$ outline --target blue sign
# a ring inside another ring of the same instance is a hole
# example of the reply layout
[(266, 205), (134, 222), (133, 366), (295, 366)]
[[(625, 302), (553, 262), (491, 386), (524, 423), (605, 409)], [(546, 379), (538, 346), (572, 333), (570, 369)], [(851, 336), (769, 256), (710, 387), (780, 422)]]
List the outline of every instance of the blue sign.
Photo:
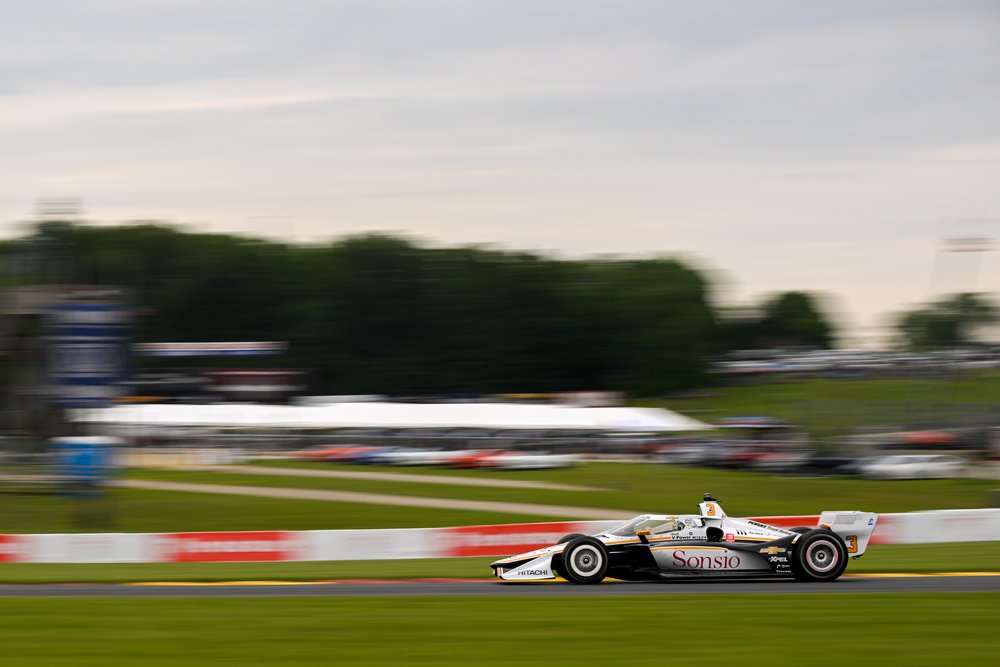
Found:
[(49, 314), (47, 340), (49, 386), (53, 403), (62, 408), (92, 408), (105, 407), (121, 394), (127, 370), (129, 309), (123, 304), (78, 302), (58, 304), (52, 307)]
[(112, 472), (112, 457), (111, 444), (107, 438), (95, 437), (65, 437), (51, 440), (51, 448), (54, 454), (57, 474), (70, 484), (98, 484), (104, 482)]

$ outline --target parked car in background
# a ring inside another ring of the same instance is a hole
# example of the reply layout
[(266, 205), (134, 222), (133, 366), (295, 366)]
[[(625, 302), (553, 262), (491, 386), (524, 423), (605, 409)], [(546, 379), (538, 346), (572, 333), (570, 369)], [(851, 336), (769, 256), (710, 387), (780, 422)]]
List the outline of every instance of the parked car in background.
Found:
[(893, 455), (881, 457), (859, 464), (858, 473), (862, 476), (875, 479), (934, 479), (964, 477), (966, 473), (967, 462), (960, 457), (948, 455)]
[(690, 465), (699, 465), (711, 461), (717, 454), (720, 443), (714, 439), (698, 438), (682, 439), (657, 445), (648, 449), (645, 453), (649, 460), (658, 463)]
[(457, 468), (481, 468), (490, 467), (490, 459), (498, 454), (502, 450), (486, 449), (474, 449), (455, 452), (443, 463), (447, 466)]
[(325, 462), (349, 462), (366, 455), (377, 448), (372, 447), (355, 445), (319, 445), (299, 451), (294, 455), (298, 458), (310, 461)]
[(803, 471), (810, 461), (812, 453), (808, 450), (790, 447), (775, 447), (764, 452), (753, 460), (749, 465), (749, 469), (761, 472), (790, 473)]
[(797, 471), (801, 475), (815, 476), (836, 475), (852, 475), (857, 474), (859, 460), (849, 456), (838, 456), (818, 453), (814, 453), (804, 461)]
[(504, 451), (482, 460), (480, 467), (502, 470), (536, 470), (561, 468), (576, 465), (579, 461), (579, 457), (572, 454), (555, 454), (540, 452), (528, 452)]

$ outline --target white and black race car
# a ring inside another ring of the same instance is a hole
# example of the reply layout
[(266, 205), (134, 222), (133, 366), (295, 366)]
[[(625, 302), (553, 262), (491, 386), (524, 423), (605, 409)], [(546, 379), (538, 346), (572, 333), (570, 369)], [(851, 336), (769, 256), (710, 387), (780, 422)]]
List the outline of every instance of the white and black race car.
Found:
[(682, 577), (737, 577), (786, 576), (805, 581), (834, 581), (845, 571), (848, 559), (860, 557), (865, 551), (877, 521), (877, 514), (855, 511), (822, 512), (818, 526), (784, 529), (752, 520), (726, 516), (717, 500), (706, 493), (698, 515), (642, 515), (598, 535), (569, 534), (552, 546), (499, 560), (491, 564), (495, 576), (504, 580), (539, 580), (560, 577), (577, 584), (597, 584), (607, 577), (632, 581), (644, 581)]

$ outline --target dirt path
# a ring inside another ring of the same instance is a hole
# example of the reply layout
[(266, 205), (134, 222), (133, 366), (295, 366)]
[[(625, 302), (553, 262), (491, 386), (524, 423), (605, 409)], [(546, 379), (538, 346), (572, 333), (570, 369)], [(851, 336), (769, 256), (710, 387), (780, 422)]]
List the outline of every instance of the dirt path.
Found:
[(476, 478), (428, 474), (412, 474), (363, 471), (323, 470), (300, 468), (236, 465), (196, 466), (196, 471), (222, 472), (227, 473), (350, 479), (360, 479), (380, 481), (485, 487), (504, 488), (523, 488), (579, 492), (600, 490), (594, 488), (549, 482), (520, 480), (506, 480), (487, 478)]
[(114, 484), (122, 488), (248, 496), (370, 504), (467, 510), (572, 519), (625, 519), (639, 513), (626, 510), (509, 502), (435, 498), (356, 492), (232, 485), (167, 482), (144, 480), (118, 480)]

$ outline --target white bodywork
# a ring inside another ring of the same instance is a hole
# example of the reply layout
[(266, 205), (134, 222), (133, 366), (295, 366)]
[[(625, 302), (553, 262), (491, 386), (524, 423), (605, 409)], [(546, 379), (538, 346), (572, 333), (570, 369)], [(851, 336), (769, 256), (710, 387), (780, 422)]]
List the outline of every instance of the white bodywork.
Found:
[(505, 452), (488, 458), (483, 463), (483, 467), (510, 470), (525, 470), (548, 469), (567, 467), (578, 464), (578, 457), (574, 455), (563, 454)]
[[(608, 531), (593, 536), (609, 547), (646, 542), (661, 572), (669, 574), (773, 573), (772, 559), (788, 558), (784, 548), (753, 549), (753, 543), (765, 543), (787, 537), (797, 540), (797, 533), (751, 520), (728, 517), (716, 500), (699, 504), (701, 513), (696, 515), (641, 515)], [(552, 568), (553, 555), (563, 552), (568, 542), (505, 558), (494, 563), (496, 576), (506, 580), (538, 580), (557, 578)], [(861, 512), (827, 511), (821, 515), (819, 526), (828, 527), (844, 539), (849, 558), (859, 557), (864, 553), (877, 522), (877, 514)], [(722, 540), (708, 541), (708, 531), (713, 528), (722, 529)], [(505, 568), (504, 563), (512, 563), (510, 570)], [(651, 532), (639, 535), (636, 530)]]
[(967, 471), (966, 461), (960, 457), (947, 455), (892, 455), (879, 458), (867, 463), (860, 469), (862, 474), (867, 477), (885, 479), (919, 479), (956, 478), (965, 476)]

